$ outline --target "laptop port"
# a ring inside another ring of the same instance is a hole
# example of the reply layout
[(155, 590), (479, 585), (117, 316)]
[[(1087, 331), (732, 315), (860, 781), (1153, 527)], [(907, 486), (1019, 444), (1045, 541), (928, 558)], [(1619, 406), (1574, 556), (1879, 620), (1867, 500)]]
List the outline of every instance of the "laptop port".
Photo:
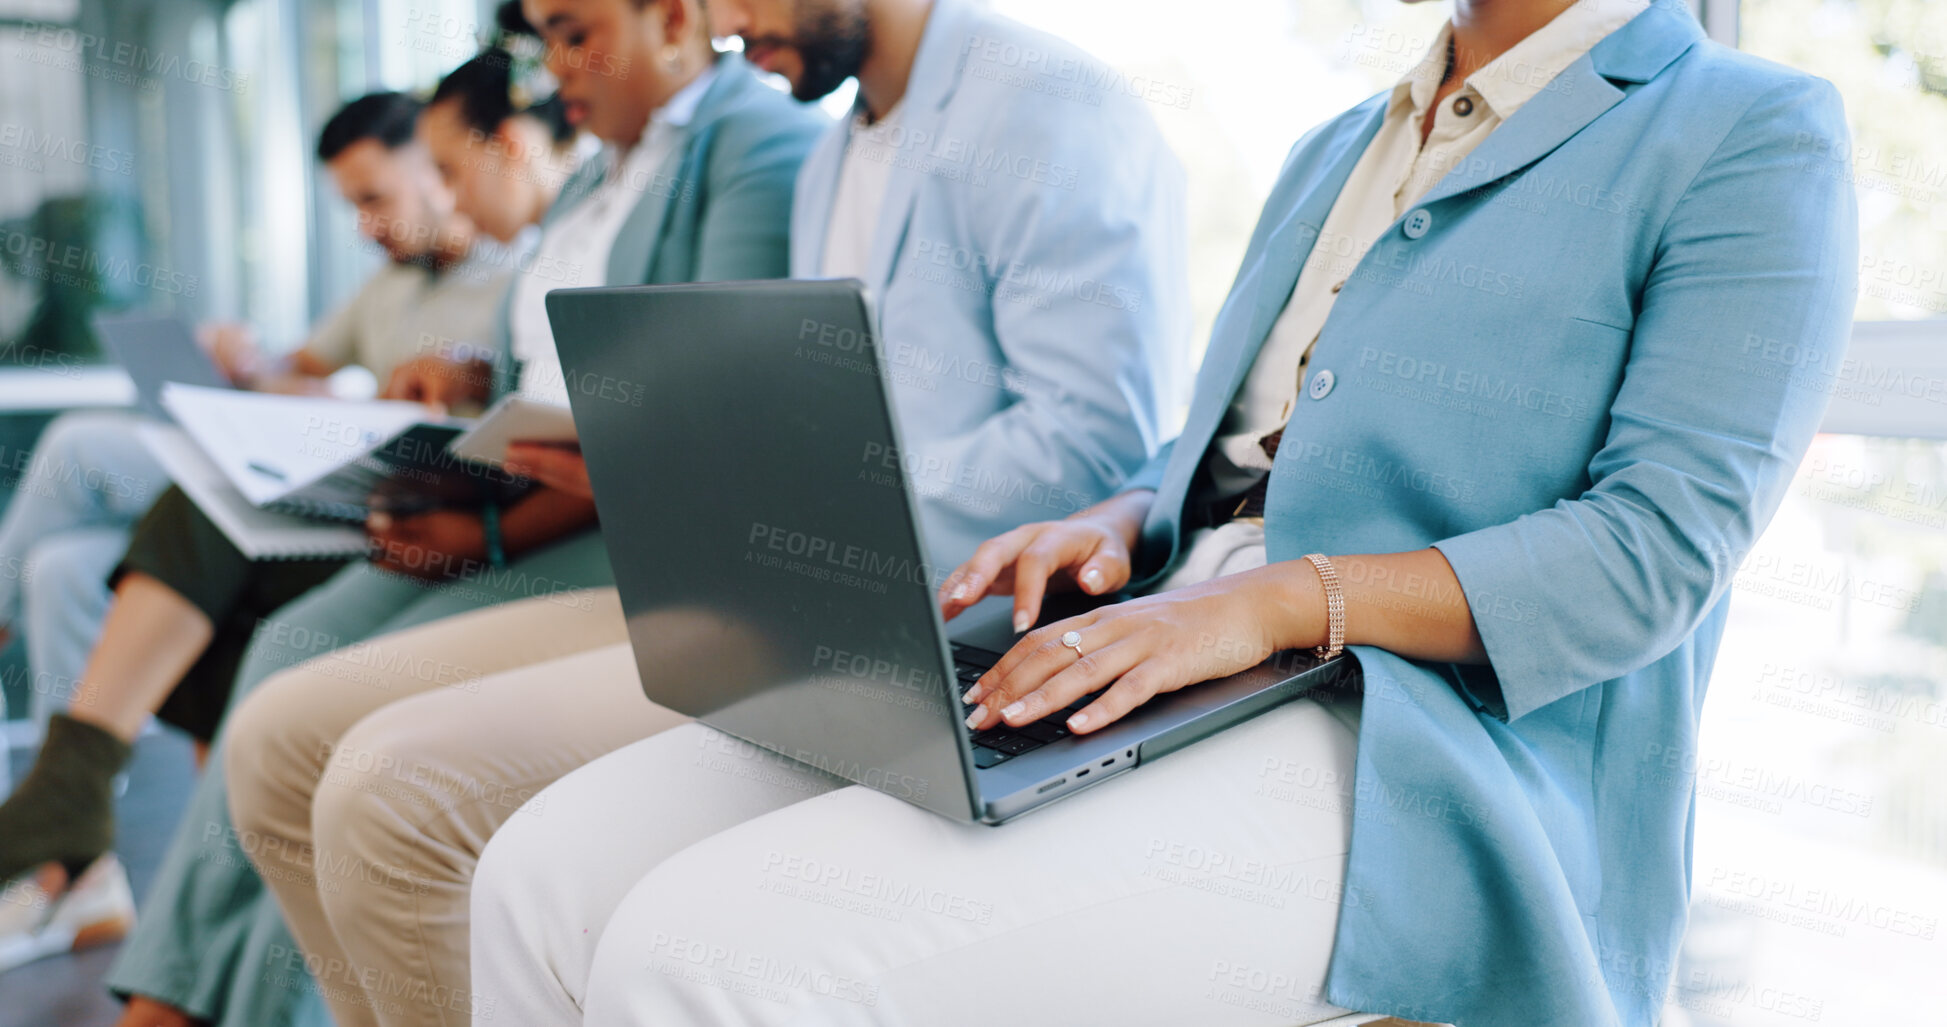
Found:
[(1064, 777), (1044, 785), (1037, 790), (1037, 794), (1044, 794), (1060, 786), (1066, 782), (1067, 778)]

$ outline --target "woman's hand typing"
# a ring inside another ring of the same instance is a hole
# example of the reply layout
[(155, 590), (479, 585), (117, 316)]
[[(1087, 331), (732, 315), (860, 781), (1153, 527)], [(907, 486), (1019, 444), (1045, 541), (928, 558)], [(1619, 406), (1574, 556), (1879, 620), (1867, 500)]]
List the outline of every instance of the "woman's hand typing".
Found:
[(948, 577), (939, 593), (942, 615), (949, 620), (988, 595), (1014, 595), (1014, 630), (1025, 631), (1039, 618), (1042, 602), (1050, 583), (1079, 588), (1090, 595), (1105, 595), (1125, 586), (1132, 577), (1132, 556), (1154, 492), (1146, 489), (1122, 493), (1062, 521), (1030, 523), (982, 543), (971, 558)]
[(1104, 607), (1031, 631), (973, 685), (962, 701), (979, 703), (967, 722), (976, 731), (1004, 724), (1017, 727), (1034, 722), (1092, 692), (1103, 693), (1067, 721), (1068, 728), (1079, 734), (1101, 729), (1157, 695), (1249, 669), (1279, 650), (1316, 644), (1324, 633), (1324, 608), (1315, 573), (1305, 561), (1291, 561)]

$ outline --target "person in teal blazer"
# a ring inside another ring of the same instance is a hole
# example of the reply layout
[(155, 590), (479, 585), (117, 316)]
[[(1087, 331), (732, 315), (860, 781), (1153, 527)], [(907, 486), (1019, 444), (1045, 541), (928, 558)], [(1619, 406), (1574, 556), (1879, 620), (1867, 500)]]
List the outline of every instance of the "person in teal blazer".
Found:
[[(772, 278), (786, 275), (792, 187), (799, 165), (828, 120), (763, 84), (739, 56), (710, 54), (715, 75), (656, 176), (629, 213), (608, 254), (607, 284)], [(298, 949), (246, 857), (228, 814), (221, 755), (209, 762), (133, 931), (107, 980), (118, 995), (142, 997), (204, 1021), (244, 1027), (325, 1021)], [(505, 567), (432, 586), (360, 562), (267, 618), (251, 645), (233, 691), (232, 707), (265, 677), (329, 649), (498, 602), (613, 583), (600, 535), (591, 527), (512, 558)], [(540, 222), (544, 234), (600, 185), (609, 162), (591, 159), (566, 180)], [(492, 374), (495, 396), (511, 390), (519, 377), (505, 315)], [(597, 88), (640, 89), (649, 75), (602, 77)], [(432, 370), (427, 379), (466, 381), (469, 375)], [(694, 41), (707, 50), (707, 37), (699, 32)]]
[[(1843, 109), (1831, 84), (1710, 43), (1683, 5), (1659, 0), (1567, 67), (1381, 234), (1346, 281), (1316, 342), (1273, 462), (1263, 510), (1268, 566), (1058, 622), (1030, 634), (982, 684), (983, 721), (1016, 723), (1113, 684), (1085, 713), (1093, 731), (1155, 693), (1193, 685), (1271, 651), (1327, 643), (1323, 574), (1302, 556), (1328, 553), (1344, 590), (1346, 651), (1363, 676), (1347, 865), (1324, 995), (1340, 1008), (1460, 1025), (1649, 1025), (1659, 1018), (1686, 921), (1700, 711), (1738, 567), (1781, 502), (1829, 398), (1778, 355), (1845, 346), (1856, 287), (1856, 217), (1850, 185), (1816, 155), (1847, 150)], [(1009, 581), (1024, 545), (1090, 592), (1153, 588), (1200, 522), (1207, 454), (1339, 196), (1386, 114), (1388, 92), (1310, 131), (1289, 154), (1215, 327), (1184, 432), (1118, 498), (1075, 518), (987, 545), (943, 590), (949, 613), (994, 589), (1038, 605), (1044, 570)], [(1084, 669), (1059, 638), (1078, 630), (1100, 663)], [(1210, 660), (1210, 638), (1233, 642), (1237, 660)]]

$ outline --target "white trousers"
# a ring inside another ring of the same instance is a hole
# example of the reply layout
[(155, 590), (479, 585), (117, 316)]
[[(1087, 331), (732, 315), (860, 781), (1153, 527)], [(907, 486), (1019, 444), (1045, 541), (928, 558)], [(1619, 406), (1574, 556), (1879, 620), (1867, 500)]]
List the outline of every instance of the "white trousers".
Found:
[(620, 748), (547, 787), (540, 815), (513, 817), (489, 842), (474, 877), (471, 936), (477, 1024), (818, 1025), (1130, 1024), (1273, 1027), (1378, 1020), (1331, 1007), (1320, 996), (1333, 943), (1349, 841), (1357, 700), (1328, 704), (1304, 698), (1000, 828), (956, 823), (692, 723)]

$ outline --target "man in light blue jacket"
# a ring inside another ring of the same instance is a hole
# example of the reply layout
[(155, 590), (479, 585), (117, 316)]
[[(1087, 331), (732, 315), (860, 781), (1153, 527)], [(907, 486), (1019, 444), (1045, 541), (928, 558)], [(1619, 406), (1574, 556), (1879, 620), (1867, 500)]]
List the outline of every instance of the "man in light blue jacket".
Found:
[[(1183, 174), (1140, 101), (1107, 88), (1065, 96), (1069, 68), (1109, 70), (1072, 45), (994, 15), (964, 0), (879, 4), (856, 70), (860, 86), (852, 114), (827, 134), (807, 159), (798, 179), (791, 234), (793, 277), (855, 277), (873, 298), (906, 452), (894, 456), (915, 479), (931, 557), (950, 567), (998, 528), (1073, 512), (1112, 490), (1160, 444), (1157, 412), (1188, 341)], [(756, 62), (789, 60), (764, 18), (777, 4), (712, 4), (718, 32), (744, 32)], [(822, 80), (799, 74), (794, 86), (801, 100), (837, 85), (827, 70)], [(906, 73), (889, 42), (914, 35), (919, 41)], [(842, 357), (843, 340), (808, 339)]]

